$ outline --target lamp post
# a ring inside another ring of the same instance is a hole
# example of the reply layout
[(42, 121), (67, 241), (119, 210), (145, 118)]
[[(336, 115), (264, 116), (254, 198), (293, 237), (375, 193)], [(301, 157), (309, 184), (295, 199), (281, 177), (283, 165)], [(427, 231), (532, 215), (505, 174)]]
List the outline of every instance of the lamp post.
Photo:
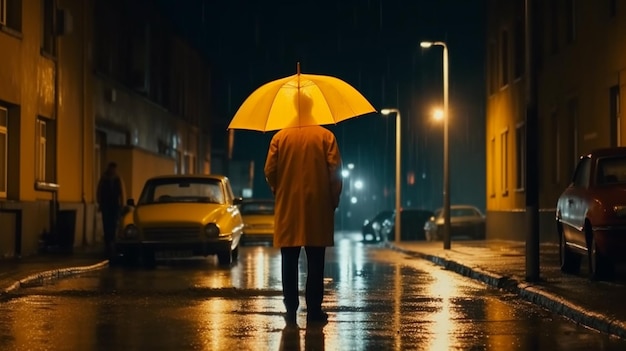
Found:
[(396, 160), (395, 181), (396, 185), (395, 208), (395, 242), (398, 243), (400, 242), (401, 232), (401, 187), (400, 176), (401, 144), (401, 135), (400, 112), (398, 109), (392, 108), (381, 109), (381, 113), (384, 115), (388, 115), (391, 113), (396, 113)]
[(444, 249), (451, 249), (451, 240), (450, 235), (451, 231), (450, 216), (450, 194), (449, 149), (448, 127), (449, 121), (448, 96), (448, 50), (447, 46), (444, 42), (438, 41), (433, 42), (429, 41), (424, 41), (419, 44), (423, 48), (429, 48), (434, 45), (435, 46), (443, 46), (443, 93), (444, 105), (443, 118), (444, 140), (443, 181), (443, 202), (444, 222), (443, 233)]

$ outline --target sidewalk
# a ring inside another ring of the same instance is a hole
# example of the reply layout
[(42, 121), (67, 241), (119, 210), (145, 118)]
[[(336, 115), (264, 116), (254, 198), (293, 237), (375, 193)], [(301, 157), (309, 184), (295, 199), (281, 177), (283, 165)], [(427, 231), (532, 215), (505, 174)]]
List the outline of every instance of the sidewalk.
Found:
[(575, 276), (563, 274), (560, 269), (558, 244), (544, 243), (540, 245), (540, 278), (538, 282), (532, 283), (526, 282), (526, 271), (525, 242), (486, 240), (484, 241), (452, 241), (450, 250), (443, 250), (443, 242), (429, 242), (417, 241), (413, 242), (387, 243), (387, 247), (411, 256), (428, 260), (447, 269), (508, 292), (516, 294), (522, 298), (581, 324), (608, 334), (626, 338), (626, 305), (622, 303), (626, 290), (626, 273), (621, 266), (616, 269), (616, 280), (612, 282), (592, 282), (587, 277), (587, 259), (581, 261), (581, 273)]
[(88, 248), (75, 248), (72, 253), (48, 253), (20, 258), (0, 259), (0, 302), (8, 294), (23, 286), (39, 284), (48, 279), (53, 279), (102, 268), (108, 265), (108, 260), (104, 259), (100, 249), (86, 247)]

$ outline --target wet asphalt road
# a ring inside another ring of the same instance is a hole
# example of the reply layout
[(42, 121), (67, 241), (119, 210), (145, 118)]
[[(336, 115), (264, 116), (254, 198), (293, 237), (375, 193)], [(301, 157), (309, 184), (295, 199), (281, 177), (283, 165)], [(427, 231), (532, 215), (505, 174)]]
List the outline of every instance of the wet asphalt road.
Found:
[(155, 269), (113, 267), (68, 278), (42, 286), (20, 289), (12, 299), (0, 304), (0, 350), (413, 350), (625, 350), (626, 341), (578, 326), (570, 321), (507, 294), (445, 270), (427, 261), (410, 257), (381, 247), (360, 244), (358, 234), (337, 237), (336, 247), (327, 250), (325, 309), (330, 313), (329, 323), (323, 327), (307, 326), (303, 296), (298, 320), (299, 329), (285, 329), (280, 281), (280, 258), (278, 250), (264, 246), (249, 246), (241, 248), (239, 261), (230, 267), (218, 266), (215, 258), (161, 261)]

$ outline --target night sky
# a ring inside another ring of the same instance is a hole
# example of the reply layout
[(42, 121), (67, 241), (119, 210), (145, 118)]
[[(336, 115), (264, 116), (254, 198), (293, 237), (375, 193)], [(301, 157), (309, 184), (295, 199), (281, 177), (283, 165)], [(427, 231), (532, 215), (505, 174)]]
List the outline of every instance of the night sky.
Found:
[[(432, 108), (442, 105), (442, 47), (423, 49), (418, 45), (422, 40), (445, 41), (449, 49), (450, 105), (451, 203), (471, 203), (485, 208), (485, 139), (484, 135), (485, 93), (485, 27), (486, 9), (484, 0), (370, 0), (260, 1), (158, 0), (177, 27), (210, 61), (214, 77), (212, 81), (215, 129), (224, 131), (213, 136), (219, 142), (226, 136), (225, 129), (240, 105), (251, 92), (266, 82), (296, 73), (296, 63), (300, 61), (302, 73), (331, 75), (343, 79), (362, 92), (377, 110), (388, 107), (400, 108), (402, 121), (403, 206), (431, 208), (441, 207), (442, 171), (442, 127), (431, 118)], [(395, 159), (395, 119), (376, 114), (370, 114), (329, 127), (337, 136), (344, 163), (355, 163), (355, 171), (368, 186), (369, 212), (393, 206)], [(255, 196), (266, 197), (270, 195), (262, 171), (271, 132), (235, 131), (234, 160), (254, 160), (256, 165)], [(415, 174), (415, 183), (406, 185), (409, 173)], [(390, 196), (384, 197), (386, 187)]]

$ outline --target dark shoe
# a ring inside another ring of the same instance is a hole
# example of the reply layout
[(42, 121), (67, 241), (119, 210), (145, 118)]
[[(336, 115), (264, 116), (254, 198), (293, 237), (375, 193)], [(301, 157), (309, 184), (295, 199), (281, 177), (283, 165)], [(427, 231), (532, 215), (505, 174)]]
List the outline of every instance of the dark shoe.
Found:
[(328, 314), (325, 312), (321, 311), (318, 311), (314, 312), (308, 312), (307, 315), (307, 323), (322, 324), (327, 324), (328, 322)]

